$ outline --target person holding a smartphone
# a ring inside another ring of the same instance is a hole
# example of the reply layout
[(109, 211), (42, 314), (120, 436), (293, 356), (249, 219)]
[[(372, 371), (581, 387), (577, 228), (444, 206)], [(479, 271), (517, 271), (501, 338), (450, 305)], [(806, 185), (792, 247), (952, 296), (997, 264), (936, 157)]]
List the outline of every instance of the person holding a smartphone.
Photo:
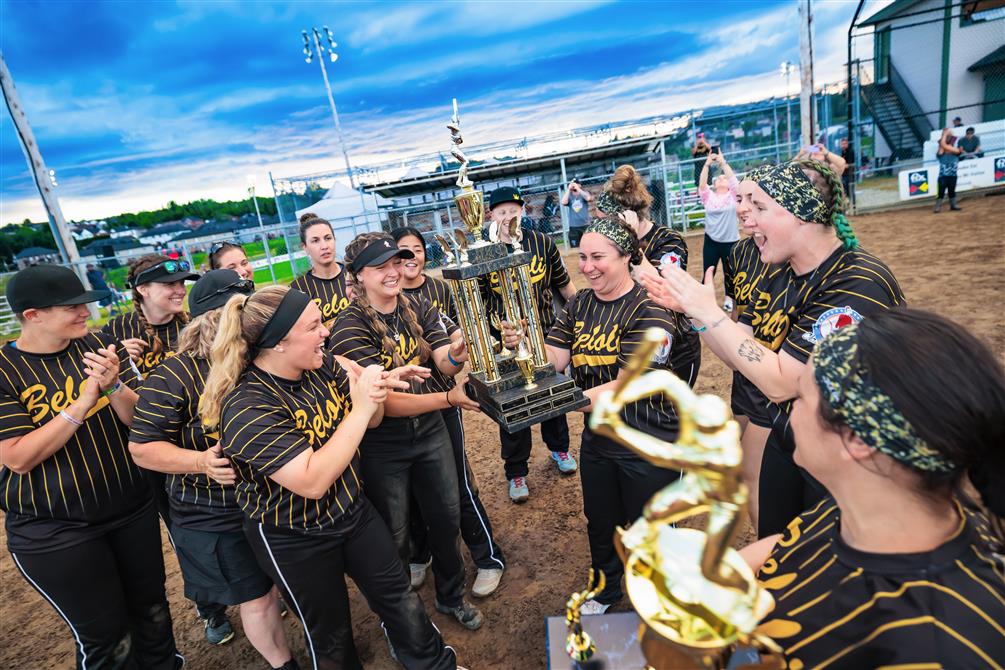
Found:
[[(731, 249), (739, 239), (738, 226), (736, 214), (738, 182), (731, 168), (724, 158), (718, 145), (708, 154), (700, 176), (699, 196), (705, 209), (705, 231), (703, 247), (703, 264), (702, 277), (710, 267), (715, 271), (720, 262), (726, 271)], [(715, 177), (711, 188), (706, 186), (710, 169), (713, 164), (719, 164), (721, 173)], [(732, 302), (729, 298), (723, 308), (728, 312), (732, 311)]]
[(590, 208), (589, 203), (593, 200), (593, 196), (577, 182), (577, 178), (574, 177), (563, 196), (561, 204), (569, 208), (568, 216), (569, 226), (569, 239), (572, 247), (578, 247), (579, 241), (590, 222)]

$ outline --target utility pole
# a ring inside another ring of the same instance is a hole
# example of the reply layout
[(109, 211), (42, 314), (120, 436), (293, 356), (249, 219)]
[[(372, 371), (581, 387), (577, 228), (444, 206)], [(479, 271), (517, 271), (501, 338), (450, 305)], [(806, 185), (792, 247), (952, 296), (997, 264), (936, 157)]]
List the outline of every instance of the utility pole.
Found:
[(786, 154), (792, 153), (791, 116), (790, 76), (796, 69), (796, 65), (788, 61), (783, 61), (780, 66), (780, 74), (785, 77), (786, 85), (786, 132), (785, 136), (786, 144)]
[[(62, 258), (77, 274), (85, 287), (91, 288), (86, 276), (86, 270), (80, 263), (80, 257), (74, 240), (68, 229), (56, 195), (54, 191), (54, 181), (44, 162), (15, 87), (13, 78), (0, 51), (0, 85), (6, 105), (12, 119), (29, 168), (48, 216), (51, 232)], [(99, 315), (96, 303), (88, 303), (88, 309), (92, 319), (97, 319)]]
[(801, 81), (800, 104), (801, 140), (803, 147), (814, 142), (813, 134), (814, 124), (813, 95), (814, 83), (813, 70), (812, 23), (811, 0), (799, 0), (800, 34), (800, 67)]
[[(331, 63), (337, 62), (338, 56), (335, 50), (337, 46), (332, 32), (326, 25), (322, 29), (325, 34), (328, 44), (322, 47), (320, 31), (315, 27), (311, 28), (314, 42), (332, 116), (336, 131), (337, 137), (343, 156), (351, 187), (359, 192), (363, 214), (367, 216), (367, 207), (364, 195), (361, 189), (357, 189), (357, 185), (347, 152), (338, 115), (325, 65), (324, 52), (328, 52)], [(310, 41), (306, 29), (302, 33), (304, 45), (305, 62), (309, 63), (314, 59), (310, 47)]]

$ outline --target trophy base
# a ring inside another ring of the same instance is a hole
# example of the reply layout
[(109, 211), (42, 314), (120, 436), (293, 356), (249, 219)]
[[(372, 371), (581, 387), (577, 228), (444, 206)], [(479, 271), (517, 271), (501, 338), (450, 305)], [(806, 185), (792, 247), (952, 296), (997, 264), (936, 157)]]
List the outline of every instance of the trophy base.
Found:
[[(661, 660), (646, 657), (643, 650), (652, 653), (651, 629), (647, 629), (636, 612), (620, 612), (601, 615), (582, 616), (582, 627), (595, 643), (596, 651), (589, 661), (583, 662), (572, 661), (565, 651), (568, 633), (566, 618), (562, 616), (547, 617), (546, 641), (547, 667), (551, 670), (612, 670), (652, 668), (659, 670), (681, 670), (685, 668), (701, 668), (705, 670), (716, 666), (701, 665), (701, 660), (695, 661), (688, 651), (683, 657), (684, 662), (680, 664), (661, 664)], [(757, 651), (750, 647), (739, 646), (713, 660), (721, 665), (726, 660), (726, 670), (738, 670), (749, 667), (753, 669), (760, 660)], [(663, 660), (674, 663), (670, 658), (663, 656)]]
[(442, 271), (442, 278), (449, 280), (463, 280), (481, 277), (496, 271), (531, 263), (532, 255), (527, 252), (512, 253), (508, 245), (501, 243), (485, 243), (485, 246), (469, 247), (467, 251), (467, 264), (459, 266), (445, 266)]
[(487, 382), (483, 373), (473, 373), (468, 377), (467, 394), (481, 405), (481, 411), (511, 434), (541, 422), (564, 414), (590, 404), (569, 376), (557, 373), (551, 364), (535, 370), (533, 382), (537, 387), (530, 389), (526, 388), (527, 381), (510, 358), (498, 357), (501, 379)]

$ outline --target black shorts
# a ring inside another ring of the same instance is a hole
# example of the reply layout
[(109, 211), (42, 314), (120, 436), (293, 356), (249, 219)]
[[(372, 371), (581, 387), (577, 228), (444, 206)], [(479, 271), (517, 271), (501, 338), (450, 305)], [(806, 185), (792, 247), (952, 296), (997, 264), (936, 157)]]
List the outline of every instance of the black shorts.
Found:
[(175, 524), (171, 532), (183, 578), (186, 597), (193, 601), (236, 605), (262, 597), (273, 587), (273, 581), (260, 567), (242, 530), (227, 532), (210, 532), (183, 528)]
[(772, 428), (772, 421), (767, 408), (767, 400), (760, 391), (739, 372), (734, 371), (731, 392), (731, 411), (734, 416), (746, 416), (752, 424), (764, 428)]

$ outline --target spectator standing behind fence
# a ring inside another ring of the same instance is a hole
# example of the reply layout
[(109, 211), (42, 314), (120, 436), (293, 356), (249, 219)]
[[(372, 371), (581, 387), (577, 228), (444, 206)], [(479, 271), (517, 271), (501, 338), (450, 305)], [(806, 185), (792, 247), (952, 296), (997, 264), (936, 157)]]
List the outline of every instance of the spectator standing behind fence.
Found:
[[(706, 141), (704, 133), (698, 133), (696, 142), (690, 151), (694, 160), (694, 178), (695, 186), (698, 187), (700, 183), (699, 179), (704, 165), (702, 159), (706, 158), (711, 152), (711, 147)], [(705, 182), (707, 184), (707, 179), (708, 175), (706, 175)]]
[(590, 221), (589, 203), (593, 200), (593, 196), (586, 190), (582, 188), (575, 178), (570, 182), (562, 200), (562, 205), (569, 207), (569, 239), (572, 247), (578, 247), (581, 238)]
[(939, 168), (937, 200), (934, 209), (935, 214), (940, 212), (944, 198), (948, 195), (951, 210), (960, 212), (961, 208), (957, 206), (956, 199), (957, 167), (963, 150), (956, 146), (957, 139), (950, 128), (944, 128), (940, 139), (938, 152)]
[[(707, 155), (700, 177), (699, 196), (705, 209), (705, 231), (703, 247), (703, 277), (709, 268), (713, 268), (713, 274), (721, 261), (725, 272), (728, 264), (730, 251), (739, 238), (738, 226), (736, 214), (738, 180), (720, 151)], [(722, 173), (716, 177), (711, 188), (706, 185), (710, 165), (718, 163), (721, 167)], [(724, 308), (727, 312), (732, 312), (732, 300), (727, 298)]]
[(965, 136), (958, 140), (958, 146), (963, 152), (959, 160), (964, 160), (970, 158), (978, 158), (983, 157), (984, 153), (981, 149), (980, 138), (975, 133), (975, 127), (968, 127), (965, 132)]
[(855, 153), (853, 147), (847, 138), (842, 138), (839, 145), (840, 149), (840, 157), (845, 163), (845, 171), (841, 174), (842, 184), (846, 193), (851, 195), (851, 187), (854, 182), (855, 167)]

